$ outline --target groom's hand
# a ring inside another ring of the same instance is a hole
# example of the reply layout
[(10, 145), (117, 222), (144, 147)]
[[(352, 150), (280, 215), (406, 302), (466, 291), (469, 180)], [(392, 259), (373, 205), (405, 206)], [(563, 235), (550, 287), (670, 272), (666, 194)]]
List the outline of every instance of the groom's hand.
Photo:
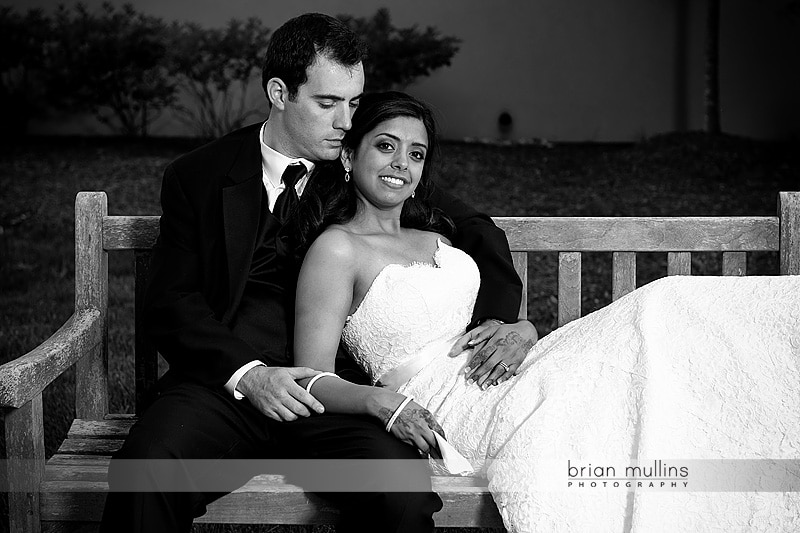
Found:
[(472, 354), (465, 370), (465, 379), (476, 384), (483, 389), (502, 382), (514, 376), (530, 350), (538, 340), (538, 333), (534, 325), (527, 320), (521, 320), (515, 323), (505, 324), (496, 320), (488, 320), (465, 334), (456, 341), (449, 355), (454, 356), (465, 350), (471, 350)]
[(292, 421), (300, 417), (308, 417), (311, 413), (309, 409), (321, 414), (324, 410), (324, 406), (302, 387), (297, 384), (297, 380), (312, 377), (320, 372), (313, 369), (304, 367), (271, 367), (258, 365), (246, 372), (239, 381), (237, 388), (259, 411), (269, 418), (279, 421)]

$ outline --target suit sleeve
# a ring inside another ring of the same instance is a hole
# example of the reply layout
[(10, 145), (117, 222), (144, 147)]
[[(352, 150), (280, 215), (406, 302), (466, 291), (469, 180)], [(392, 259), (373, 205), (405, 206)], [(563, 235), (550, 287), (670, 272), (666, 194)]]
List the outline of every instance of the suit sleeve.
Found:
[(507, 238), (504, 232), (496, 226), (489, 216), (479, 212), (439, 188), (432, 187), (430, 201), (432, 205), (439, 208), (453, 220), (457, 229), (453, 244), (467, 253), (477, 262), (481, 275), (481, 284), (474, 311), (471, 327), (488, 318), (497, 318), (507, 322), (517, 322), (522, 292), (522, 283), (514, 268)]
[(153, 251), (150, 278), (145, 296), (144, 323), (147, 334), (163, 357), (170, 363), (170, 369), (210, 387), (222, 387), (238, 368), (260, 357), (251, 347), (233, 334), (229, 328), (218, 319), (202, 292), (204, 268), (201, 256), (200, 208), (192, 205), (184, 191), (172, 165), (165, 172), (161, 193), (162, 211), (159, 237)]

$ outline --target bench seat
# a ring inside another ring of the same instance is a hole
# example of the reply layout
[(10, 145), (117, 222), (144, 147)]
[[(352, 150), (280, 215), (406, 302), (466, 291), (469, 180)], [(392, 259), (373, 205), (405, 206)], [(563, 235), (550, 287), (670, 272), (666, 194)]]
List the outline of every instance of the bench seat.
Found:
[[(41, 489), (41, 521), (46, 522), (98, 522), (101, 517), (106, 494), (108, 490), (107, 471), (111, 454), (119, 449), (135, 419), (135, 415), (108, 415), (103, 421), (74, 419), (66, 438), (56, 453), (47, 461)], [(197, 523), (254, 524), (331, 524), (336, 522), (338, 511), (319, 497), (306, 493), (300, 487), (286, 482), (283, 475), (265, 475), (258, 475), (241, 488), (211, 504), (206, 515), (196, 519)], [(437, 527), (467, 527), (479, 524), (485, 527), (502, 527), (502, 521), (483, 478), (451, 476), (432, 476), (433, 487), (442, 497), (444, 508), (434, 516)]]

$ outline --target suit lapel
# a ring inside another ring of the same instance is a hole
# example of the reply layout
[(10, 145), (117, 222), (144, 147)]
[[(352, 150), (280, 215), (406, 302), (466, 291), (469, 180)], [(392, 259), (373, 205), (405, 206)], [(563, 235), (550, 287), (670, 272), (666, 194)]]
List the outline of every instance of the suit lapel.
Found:
[(250, 131), (243, 137), (241, 145), (227, 177), (227, 185), (222, 188), (223, 220), (227, 258), (228, 284), (230, 298), (228, 307), (222, 321), (227, 322), (239, 304), (248, 277), (257, 235), (263, 193), (261, 155), (257, 128), (248, 128)]
[[(262, 180), (262, 157), (258, 135), (260, 124), (241, 130), (241, 142), (226, 179), (227, 184), (222, 188), (223, 218), (228, 275), (229, 304), (223, 317), (223, 322), (228, 323), (239, 304), (249, 275), (256, 242), (261, 212), (262, 196), (266, 194)], [(327, 168), (328, 162), (320, 162), (316, 167), (309, 179), (317, 179), (323, 168)], [(279, 231), (278, 247), (285, 242), (288, 227), (282, 227)], [(290, 253), (284, 249), (278, 253)]]

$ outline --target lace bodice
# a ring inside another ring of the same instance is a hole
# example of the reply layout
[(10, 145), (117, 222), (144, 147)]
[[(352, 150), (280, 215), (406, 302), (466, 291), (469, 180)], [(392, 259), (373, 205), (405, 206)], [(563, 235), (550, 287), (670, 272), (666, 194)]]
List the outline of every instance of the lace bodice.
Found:
[(350, 354), (366, 372), (374, 383), (384, 374), (416, 356), (423, 348), (452, 338), (463, 331), (470, 321), (480, 282), (478, 267), (467, 254), (440, 241), (433, 258), (434, 263), (389, 264), (377, 275), (357, 309), (347, 320), (341, 337)]

